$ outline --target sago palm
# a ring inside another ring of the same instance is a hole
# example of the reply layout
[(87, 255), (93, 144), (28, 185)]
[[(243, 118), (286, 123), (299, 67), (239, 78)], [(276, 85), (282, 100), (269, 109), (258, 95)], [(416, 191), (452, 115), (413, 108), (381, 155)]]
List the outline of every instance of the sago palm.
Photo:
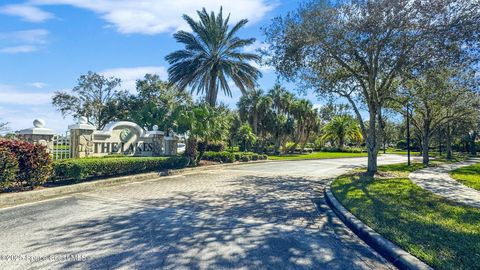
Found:
[(261, 75), (260, 71), (251, 65), (250, 61), (259, 61), (259, 56), (253, 53), (242, 52), (243, 48), (254, 43), (255, 38), (243, 39), (236, 36), (237, 32), (249, 21), (245, 19), (240, 21), (230, 28), (228, 24), (230, 15), (223, 19), (222, 8), (216, 16), (213, 11), (209, 14), (204, 10), (196, 12), (201, 20), (197, 21), (186, 15), (182, 16), (191, 28), (192, 32), (179, 31), (174, 34), (176, 41), (185, 45), (184, 49), (176, 51), (168, 55), (166, 59), (171, 66), (168, 70), (169, 80), (182, 90), (189, 86), (192, 92), (202, 93), (206, 95), (205, 99), (211, 106), (215, 106), (219, 88), (228, 96), (232, 95), (227, 79), (231, 79), (243, 94), (254, 88), (257, 80)]

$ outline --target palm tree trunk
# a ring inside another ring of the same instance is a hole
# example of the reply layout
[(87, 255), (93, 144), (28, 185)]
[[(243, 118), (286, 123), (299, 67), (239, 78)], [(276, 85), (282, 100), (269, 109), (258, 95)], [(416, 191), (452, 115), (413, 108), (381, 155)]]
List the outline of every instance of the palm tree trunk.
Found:
[(206, 150), (208, 143), (208, 141), (206, 140), (204, 141), (202, 141), (200, 145), (199, 152), (199, 153), (196, 159), (196, 163), (198, 164), (202, 159)]
[(206, 96), (206, 100), (210, 106), (215, 107), (216, 105), (216, 101), (218, 93), (218, 90), (216, 78), (216, 74), (215, 69), (212, 69), (209, 89)]
[(197, 150), (197, 142), (196, 138), (192, 137), (189, 137), (187, 141), (185, 156), (188, 157), (190, 166), (196, 166)]

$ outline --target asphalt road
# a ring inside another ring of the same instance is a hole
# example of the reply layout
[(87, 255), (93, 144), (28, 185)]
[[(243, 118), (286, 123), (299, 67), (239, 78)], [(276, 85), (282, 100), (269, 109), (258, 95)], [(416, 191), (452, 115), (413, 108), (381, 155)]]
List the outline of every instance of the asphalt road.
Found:
[[(0, 210), (0, 269), (221, 269), (389, 269), (394, 268), (345, 227), (324, 202), (322, 190), (331, 178), (355, 167), (366, 164), (366, 158), (276, 162), (245, 165), (162, 178), (158, 180), (117, 186), (43, 202), (8, 209)], [(380, 164), (404, 162), (405, 157), (391, 155), (380, 157)]]

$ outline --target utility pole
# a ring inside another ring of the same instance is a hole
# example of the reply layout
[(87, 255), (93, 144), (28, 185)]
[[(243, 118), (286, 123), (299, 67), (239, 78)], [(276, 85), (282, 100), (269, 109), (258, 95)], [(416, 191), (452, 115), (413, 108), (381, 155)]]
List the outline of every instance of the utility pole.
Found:
[(407, 152), (408, 162), (408, 166), (411, 166), (411, 161), (410, 144), (410, 116), (409, 107), (409, 103), (407, 103), (407, 108), (406, 106), (407, 112), (407, 117), (406, 122), (407, 128), (406, 126), (407, 132)]

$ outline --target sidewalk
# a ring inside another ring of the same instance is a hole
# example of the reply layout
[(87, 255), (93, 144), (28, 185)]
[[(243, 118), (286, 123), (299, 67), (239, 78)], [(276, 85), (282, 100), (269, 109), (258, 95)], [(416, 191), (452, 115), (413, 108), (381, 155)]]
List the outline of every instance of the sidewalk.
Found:
[(480, 208), (480, 191), (470, 188), (451, 178), (448, 172), (449, 172), (458, 168), (475, 164), (480, 162), (480, 158), (475, 158), (467, 161), (451, 164), (446, 164), (435, 167), (427, 168), (410, 173), (409, 177), (412, 182), (429, 191), (453, 201), (469, 205), (470, 206)]

